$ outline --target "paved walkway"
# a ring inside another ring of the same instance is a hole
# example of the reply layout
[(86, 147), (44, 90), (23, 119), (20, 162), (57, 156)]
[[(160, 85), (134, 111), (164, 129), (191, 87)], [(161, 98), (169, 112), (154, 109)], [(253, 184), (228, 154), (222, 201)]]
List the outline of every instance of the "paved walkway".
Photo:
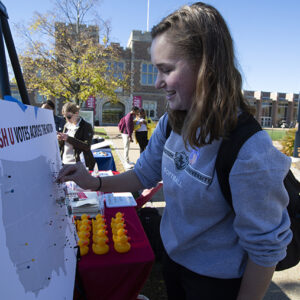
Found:
[[(300, 300), (300, 263), (297, 266), (288, 270), (274, 273), (273, 279), (267, 294), (264, 298), (264, 300)], [(105, 129), (112, 142), (117, 153), (122, 162), (124, 162), (123, 155), (123, 145), (121, 135), (118, 130), (118, 126), (106, 126)], [(130, 161), (136, 162), (140, 155), (138, 143), (137, 145), (135, 142), (130, 144), (130, 148), (129, 155)], [(160, 210), (162, 212), (164, 205), (164, 201), (162, 189), (152, 198), (153, 206), (157, 206)], [(293, 160), (292, 170), (299, 181), (300, 179), (300, 162)]]

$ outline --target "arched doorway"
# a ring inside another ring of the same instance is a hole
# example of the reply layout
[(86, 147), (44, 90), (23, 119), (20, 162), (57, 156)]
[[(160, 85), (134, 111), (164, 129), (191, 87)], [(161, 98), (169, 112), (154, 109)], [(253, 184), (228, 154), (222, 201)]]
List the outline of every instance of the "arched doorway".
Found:
[(125, 113), (125, 105), (120, 102), (115, 103), (107, 102), (103, 104), (102, 113), (102, 123), (103, 125), (108, 124), (106, 125), (111, 124), (115, 125), (119, 123), (119, 121)]

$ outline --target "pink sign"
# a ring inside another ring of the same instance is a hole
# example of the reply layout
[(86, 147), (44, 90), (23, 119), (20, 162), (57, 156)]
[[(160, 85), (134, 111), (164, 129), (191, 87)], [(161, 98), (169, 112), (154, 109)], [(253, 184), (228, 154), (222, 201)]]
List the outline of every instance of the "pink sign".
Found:
[(139, 108), (143, 107), (142, 106), (142, 97), (140, 96), (134, 96), (133, 99), (133, 106), (135, 106)]
[(87, 100), (86, 103), (86, 107), (95, 109), (96, 103), (96, 98), (94, 96), (90, 96)]

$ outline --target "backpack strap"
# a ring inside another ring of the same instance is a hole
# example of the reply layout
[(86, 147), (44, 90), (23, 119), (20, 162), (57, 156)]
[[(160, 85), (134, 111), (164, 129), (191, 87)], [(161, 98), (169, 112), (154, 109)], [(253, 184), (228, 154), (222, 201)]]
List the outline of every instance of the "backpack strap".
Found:
[[(245, 142), (253, 135), (257, 132), (262, 130), (261, 126), (253, 116), (250, 113), (244, 112), (239, 115), (237, 125), (235, 129), (231, 131), (228, 137), (224, 138), (221, 144), (217, 155), (215, 168), (217, 173), (219, 183), (223, 194), (226, 200), (232, 208), (232, 197), (230, 189), (229, 180), (229, 175), (233, 165), (238, 155), (239, 151)], [(168, 119), (166, 130), (166, 140), (170, 136), (172, 129)]]
[(168, 119), (166, 129), (166, 141), (168, 139), (171, 133), (172, 129), (171, 125), (170, 124)]
[(254, 134), (262, 129), (260, 125), (252, 115), (243, 111), (238, 118), (238, 122), (236, 128), (230, 132), (229, 136), (224, 138), (221, 144), (217, 155), (215, 168), (217, 173), (219, 183), (223, 194), (226, 200), (232, 208), (232, 197), (230, 189), (229, 180), (229, 174), (241, 148), (246, 141)]

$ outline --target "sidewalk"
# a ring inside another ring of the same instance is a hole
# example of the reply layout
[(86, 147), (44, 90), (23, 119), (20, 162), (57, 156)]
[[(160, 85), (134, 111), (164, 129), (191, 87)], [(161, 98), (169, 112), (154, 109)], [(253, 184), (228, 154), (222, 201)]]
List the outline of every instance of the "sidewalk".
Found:
[[(263, 300), (300, 300), (300, 263), (295, 267), (285, 271), (275, 272), (273, 277), (272, 282), (266, 295)], [(122, 139), (117, 126), (104, 126), (108, 136), (109, 136), (118, 155), (121, 161), (124, 162), (123, 155), (123, 144)], [(159, 208), (160, 212), (162, 212), (165, 205), (162, 189), (157, 193), (156, 193), (152, 199), (153, 205)], [(136, 162), (140, 155), (138, 143), (137, 145), (135, 142), (130, 144), (130, 148), (129, 155), (130, 161), (136, 163)], [(293, 162), (292, 166), (292, 170), (297, 179), (300, 180), (300, 162)], [(149, 300), (155, 300), (154, 298)]]

